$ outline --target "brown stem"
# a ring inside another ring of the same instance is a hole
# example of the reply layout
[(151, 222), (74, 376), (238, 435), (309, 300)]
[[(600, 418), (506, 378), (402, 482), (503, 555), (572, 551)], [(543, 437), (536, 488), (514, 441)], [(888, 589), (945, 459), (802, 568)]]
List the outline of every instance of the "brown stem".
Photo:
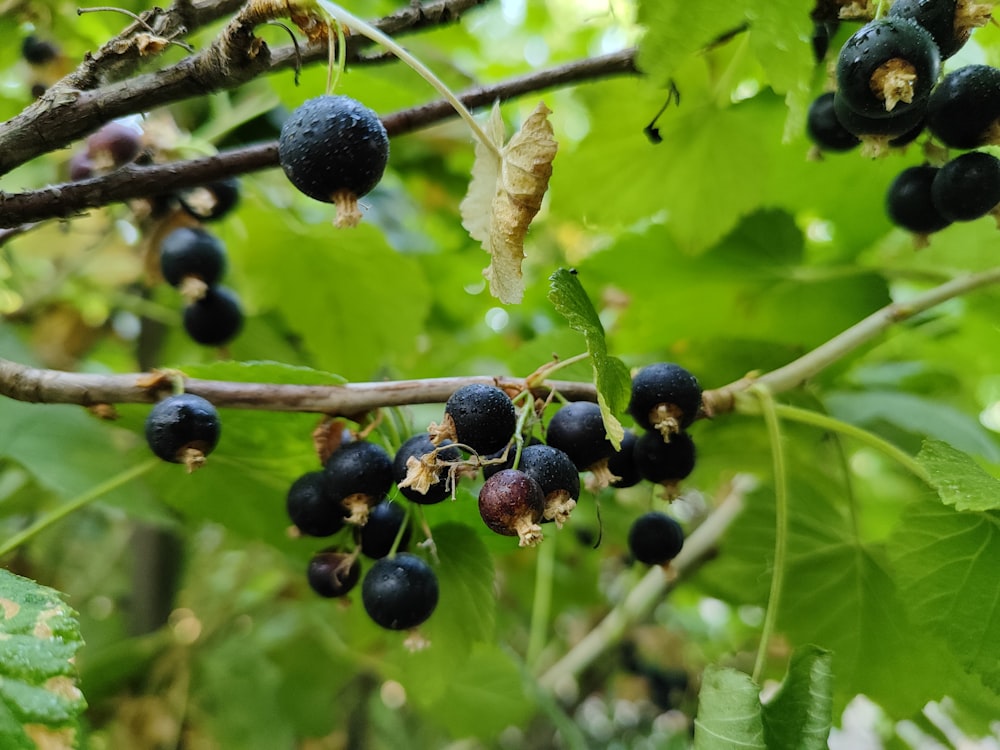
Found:
[[(270, 142), (241, 148), (207, 157), (172, 163), (146, 166), (128, 165), (102, 176), (15, 194), (0, 194), (0, 228), (17, 226), (29, 222), (55, 218), (67, 218), (84, 210), (135, 198), (159, 195), (180, 189), (193, 187), (226, 177), (278, 166), (277, 142)], [(459, 97), (469, 107), (481, 107), (534, 92), (607, 77), (635, 73), (635, 49), (573, 62), (507, 80), (497, 84), (470, 89)], [(384, 116), (383, 121), (390, 136), (403, 135), (455, 116), (453, 108), (443, 99)]]
[[(276, 62), (266, 44), (252, 33), (257, 25), (286, 14), (289, 2), (262, 0), (246, 3), (214, 42), (204, 50), (164, 69), (128, 78), (138, 65), (158, 53), (162, 45), (149, 45), (144, 24), (153, 27), (165, 40), (182, 31), (184, 18), (202, 21), (199, 15), (150, 10), (124, 32), (85, 60), (77, 70), (58, 82), (22, 112), (0, 126), (0, 176), (42, 154), (66, 146), (110, 120), (225, 89), (232, 89), (254, 78), (292, 64), (294, 56), (291, 44)], [(373, 23), (382, 31), (395, 35), (455, 21), (464, 12), (489, 0), (437, 0), (426, 5), (413, 5)], [(361, 37), (351, 37), (347, 60), (352, 61), (371, 43)]]

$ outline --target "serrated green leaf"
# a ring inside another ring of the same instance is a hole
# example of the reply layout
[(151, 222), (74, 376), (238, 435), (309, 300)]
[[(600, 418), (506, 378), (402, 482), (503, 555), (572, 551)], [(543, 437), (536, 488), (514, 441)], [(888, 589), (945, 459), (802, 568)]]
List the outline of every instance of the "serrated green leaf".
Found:
[(50, 743), (44, 746), (56, 750), (75, 746), (78, 717), (87, 704), (76, 683), (76, 668), (72, 660), (82, 643), (76, 613), (64, 603), (59, 592), (0, 569), (0, 747), (33, 750), (38, 746), (36, 740), (44, 734)]
[(985, 684), (1000, 694), (1000, 666), (996, 645), (1000, 640), (1000, 601), (997, 594), (997, 572), (1000, 568), (1000, 511), (961, 512), (934, 499), (913, 502), (890, 541), (891, 560), (900, 580), (902, 599), (913, 619), (940, 636), (963, 666), (982, 677)]
[(977, 511), (1000, 510), (1000, 481), (985, 472), (977, 463), (964, 453), (943, 442), (937, 441), (925, 441), (917, 457), (918, 462), (927, 470), (932, 484), (945, 504), (953, 506), (960, 511)]
[(825, 750), (832, 722), (833, 690), (832, 653), (812, 645), (797, 650), (792, 654), (787, 675), (778, 692), (763, 708), (763, 718), (768, 748), (795, 748), (799, 750)]
[(694, 750), (731, 750), (736, 747), (741, 748), (766, 750), (762, 712), (759, 695), (759, 689), (748, 675), (733, 669), (710, 666), (703, 675), (695, 726)]
[(584, 335), (593, 368), (598, 399), (608, 437), (617, 450), (624, 435), (624, 429), (616, 416), (626, 409), (631, 393), (631, 379), (628, 369), (622, 361), (608, 354), (604, 328), (599, 317), (576, 274), (565, 269), (559, 269), (550, 276), (550, 289), (548, 297), (557, 311), (565, 317), (570, 327)]

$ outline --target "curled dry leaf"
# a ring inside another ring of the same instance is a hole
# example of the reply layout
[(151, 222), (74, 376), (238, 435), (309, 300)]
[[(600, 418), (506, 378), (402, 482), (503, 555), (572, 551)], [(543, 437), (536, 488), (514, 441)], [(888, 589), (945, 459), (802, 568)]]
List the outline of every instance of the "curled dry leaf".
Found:
[(496, 150), (478, 142), (469, 190), (460, 207), (464, 227), (491, 255), (491, 263), (484, 273), (489, 282), (491, 294), (505, 303), (521, 302), (524, 289), (521, 267), (524, 256), (524, 240), (530, 223), (539, 210), (552, 173), (552, 164), (558, 147), (548, 115), (552, 112), (541, 102), (506, 145), (502, 145), (504, 138), (504, 128), (498, 105), (494, 107), (486, 131)]

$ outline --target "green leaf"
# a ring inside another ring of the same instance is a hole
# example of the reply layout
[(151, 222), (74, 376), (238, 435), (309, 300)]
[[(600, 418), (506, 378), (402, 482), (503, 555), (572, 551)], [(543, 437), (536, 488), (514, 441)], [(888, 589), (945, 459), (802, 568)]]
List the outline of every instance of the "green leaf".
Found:
[(966, 454), (941, 441), (925, 441), (917, 459), (929, 473), (932, 486), (936, 489), (942, 501), (960, 511), (977, 511), (1000, 510), (1000, 481), (986, 473), (981, 467)]
[(525, 694), (522, 676), (517, 666), (499, 647), (477, 644), (457, 672), (449, 676), (447, 687), (430, 714), (456, 737), (475, 737), (485, 740), (492, 739), (507, 726), (521, 726), (533, 713), (534, 707)]
[(720, 0), (690, 4), (663, 2), (659, 0), (645, 0), (639, 4), (637, 21), (647, 29), (640, 45), (639, 68), (661, 83), (671, 76), (684, 59), (708, 45), (718, 38), (741, 27), (745, 21), (745, 12), (742, 4)]
[(796, 650), (791, 657), (788, 673), (777, 694), (763, 708), (763, 718), (768, 748), (795, 748), (799, 750), (825, 750), (832, 722), (833, 690), (832, 656), (830, 652), (813, 645)]
[(64, 603), (59, 592), (0, 569), (0, 745), (6, 750), (33, 750), (37, 747), (57, 749), (75, 747), (79, 716), (86, 706), (86, 702), (76, 683), (77, 672), (73, 659), (82, 642), (75, 612)]
[(593, 368), (599, 403), (609, 439), (617, 451), (624, 435), (624, 429), (615, 415), (621, 413), (626, 409), (631, 393), (631, 378), (628, 369), (622, 361), (608, 354), (604, 328), (577, 275), (565, 269), (559, 269), (550, 276), (550, 289), (548, 297), (557, 311), (565, 317), (570, 327), (584, 335)]
[(891, 540), (890, 551), (893, 566), (900, 580), (901, 596), (914, 620), (942, 638), (955, 658), (967, 669), (980, 675), (988, 686), (1000, 694), (1000, 662), (997, 658), (996, 644), (1000, 641), (1000, 599), (997, 594), (997, 572), (1000, 568), (1000, 512), (960, 512), (935, 500), (919, 500), (911, 504)]
[(872, 390), (861, 392), (831, 392), (823, 398), (832, 415), (845, 421), (865, 426), (881, 421), (917, 435), (923, 435), (947, 442), (961, 450), (981, 455), (992, 461), (1000, 461), (1000, 450), (979, 422), (972, 417), (946, 404), (912, 394), (886, 390)]
[(763, 720), (758, 688), (747, 674), (733, 669), (710, 666), (704, 672), (699, 698), (699, 705), (695, 725), (694, 750), (731, 750), (736, 747), (742, 748), (766, 750)]
[(308, 367), (296, 366), (274, 361), (248, 361), (242, 362), (225, 361), (207, 364), (183, 365), (179, 368), (186, 375), (193, 378), (222, 380), (237, 382), (312, 385), (339, 385), (348, 382), (343, 376)]

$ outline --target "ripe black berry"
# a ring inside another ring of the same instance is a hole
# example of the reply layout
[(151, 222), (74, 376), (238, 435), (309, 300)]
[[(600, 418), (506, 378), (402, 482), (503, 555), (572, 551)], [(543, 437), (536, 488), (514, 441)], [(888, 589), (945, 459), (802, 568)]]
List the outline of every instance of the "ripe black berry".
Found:
[(449, 437), (480, 455), (486, 455), (502, 449), (510, 442), (516, 429), (517, 419), (516, 411), (509, 396), (498, 387), (484, 384), (471, 384), (459, 388), (450, 396), (445, 405), (445, 417), (441, 425), (432, 426), (431, 433), (435, 444)]
[(361, 529), (360, 538), (361, 551), (368, 557), (374, 559), (382, 558), (389, 554), (396, 539), (402, 529), (399, 548), (404, 550), (410, 537), (410, 531), (409, 527), (404, 528), (407, 517), (406, 511), (400, 503), (384, 500), (371, 509), (365, 524)]
[(642, 515), (633, 522), (628, 535), (628, 544), (631, 554), (637, 561), (651, 565), (661, 565), (668, 562), (677, 556), (683, 547), (684, 533), (678, 522), (666, 514), (654, 511)]
[(919, 235), (926, 235), (940, 230), (951, 224), (950, 220), (942, 216), (932, 200), (931, 187), (939, 169), (929, 165), (909, 167), (902, 171), (889, 186), (886, 199), (886, 208), (890, 219), (895, 225)]
[(214, 406), (204, 398), (190, 393), (182, 393), (166, 397), (154, 405), (145, 422), (145, 434), (147, 442), (155, 455), (168, 462), (185, 464), (190, 472), (202, 464), (218, 443), (221, 430), (219, 416)]
[(959, 42), (955, 37), (955, 17), (957, 0), (894, 0), (889, 11), (889, 16), (912, 19), (929, 32), (937, 45), (942, 59), (949, 57), (955, 53), (967, 39), (967, 35)]
[(930, 132), (946, 146), (959, 149), (970, 149), (991, 143), (1000, 143), (1000, 70), (987, 65), (969, 65), (948, 73), (933, 91), (927, 104), (927, 122)]
[(694, 442), (685, 430), (672, 435), (669, 442), (664, 442), (659, 432), (648, 432), (639, 437), (634, 447), (633, 456), (638, 473), (647, 481), (671, 486), (690, 475), (695, 465), (696, 454)]
[(220, 346), (232, 340), (241, 330), (243, 323), (243, 314), (239, 300), (233, 292), (226, 287), (216, 286), (209, 288), (201, 298), (185, 307), (183, 317), (184, 327), (190, 337), (197, 343), (208, 346)]
[(643, 480), (634, 462), (634, 448), (638, 438), (634, 430), (626, 429), (618, 452), (613, 453), (608, 462), (608, 469), (611, 475), (618, 478), (610, 481), (610, 486), (617, 488), (624, 488), (631, 487)]
[(446, 440), (436, 447), (428, 433), (419, 433), (406, 440), (393, 458), (392, 469), (393, 478), (402, 494), (409, 500), (421, 504), (432, 504), (444, 501), (451, 493), (452, 487), (449, 482), (449, 462), (461, 461), (461, 453)]
[(240, 192), (240, 184), (238, 178), (233, 177), (220, 180), (198, 187), (182, 191), (178, 195), (179, 203), (184, 211), (201, 221), (208, 222), (219, 220), (231, 212), (239, 202)]
[(392, 460), (384, 448), (374, 443), (361, 440), (340, 446), (327, 460), (324, 467), (327, 484), (327, 490), (336, 501), (342, 504), (349, 514), (347, 521), (353, 524), (362, 525), (366, 522), (370, 508), (378, 504), (384, 498), (392, 483)]
[(38, 66), (46, 64), (56, 58), (59, 54), (59, 47), (51, 41), (40, 39), (33, 35), (27, 35), (22, 42), (21, 52), (23, 59), (30, 64)]
[(810, 105), (807, 115), (807, 133), (810, 139), (821, 149), (827, 151), (841, 152), (850, 150), (859, 145), (860, 141), (856, 135), (844, 127), (837, 117), (834, 108), (834, 92), (827, 92), (816, 98)]
[(289, 489), (286, 498), (286, 509), (290, 519), (299, 532), (308, 536), (323, 537), (332, 535), (344, 527), (346, 512), (344, 508), (327, 490), (325, 477), (323, 471), (313, 471), (305, 474), (296, 479)]
[(398, 630), (413, 628), (428, 619), (437, 605), (439, 594), (437, 578), (433, 570), (423, 559), (408, 553), (401, 553), (391, 557), (385, 557), (376, 561), (365, 576), (362, 585), (362, 600), (366, 611), (375, 623), (384, 628)]
[(163, 278), (172, 286), (179, 287), (189, 278), (195, 278), (205, 286), (213, 286), (220, 280), (226, 269), (226, 254), (222, 242), (213, 234), (197, 227), (180, 227), (168, 233), (160, 244), (160, 265)]
[(361, 566), (357, 556), (340, 551), (335, 548), (327, 548), (316, 553), (310, 560), (307, 570), (307, 580), (314, 591), (322, 597), (333, 598), (344, 596), (355, 587), (360, 578)]
[(478, 497), (479, 510), (484, 523), (494, 532), (504, 536), (519, 536), (519, 546), (534, 546), (543, 539), (539, 523), (543, 517), (545, 502), (543, 491), (537, 482), (522, 471), (515, 469), (505, 469), (492, 476), (483, 484)]
[(614, 451), (614, 447), (607, 437), (606, 429), (599, 406), (592, 402), (578, 401), (564, 405), (553, 415), (547, 427), (546, 434), (547, 444), (566, 453), (579, 471), (592, 470), (596, 465), (610, 457)]
[(874, 157), (883, 155), (887, 147), (900, 146), (913, 140), (922, 132), (925, 120), (925, 110), (923, 106), (913, 107), (888, 117), (869, 117), (853, 111), (839, 95), (834, 95), (834, 108), (836, 116), (846, 130), (856, 135), (862, 142), (862, 152), (864, 156)]
[(636, 423), (645, 429), (658, 430), (666, 440), (671, 434), (687, 427), (693, 422), (701, 405), (702, 390), (696, 378), (684, 368), (674, 363), (656, 363), (645, 367), (636, 374), (632, 382), (631, 398), (628, 409)]
[(580, 480), (578, 471), (572, 460), (562, 451), (547, 445), (532, 445), (523, 448), (517, 468), (536, 481), (542, 490), (544, 501), (542, 521), (555, 521), (559, 528), (567, 520), (580, 495)]
[(282, 127), (279, 139), (279, 160), (286, 175), (297, 189), (316, 200), (336, 204), (338, 209), (338, 225), (354, 225), (360, 220), (356, 200), (371, 191), (382, 177), (388, 159), (389, 141), (385, 128), (376, 113), (355, 100), (345, 96), (322, 96), (309, 100), (293, 111)]
[(923, 104), (935, 83), (940, 65), (940, 53), (930, 34), (917, 23), (909, 19), (888, 16), (869, 22), (851, 36), (843, 46), (838, 57), (836, 72), (839, 94), (854, 112), (870, 117), (885, 117)]
[(953, 221), (971, 221), (992, 212), (1000, 203), (1000, 159), (988, 153), (973, 151), (958, 156), (941, 167), (933, 181), (931, 193), (934, 204), (943, 216)]

